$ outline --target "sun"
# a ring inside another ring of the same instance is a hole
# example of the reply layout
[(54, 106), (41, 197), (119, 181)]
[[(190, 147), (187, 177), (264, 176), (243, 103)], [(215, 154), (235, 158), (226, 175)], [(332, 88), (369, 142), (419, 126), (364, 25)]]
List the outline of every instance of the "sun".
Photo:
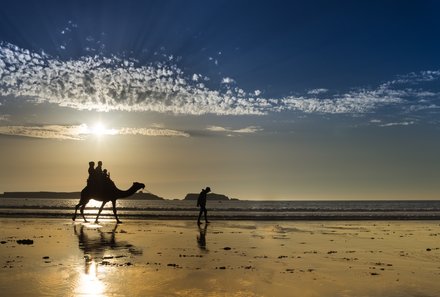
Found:
[(93, 125), (89, 126), (85, 124), (80, 125), (78, 132), (79, 135), (92, 135), (101, 138), (101, 136), (110, 135), (116, 135), (119, 133), (118, 129), (110, 129), (105, 126), (102, 122), (98, 122)]
[(97, 136), (101, 136), (107, 134), (107, 130), (103, 124), (101, 123), (96, 123), (92, 128), (90, 132), (95, 135)]

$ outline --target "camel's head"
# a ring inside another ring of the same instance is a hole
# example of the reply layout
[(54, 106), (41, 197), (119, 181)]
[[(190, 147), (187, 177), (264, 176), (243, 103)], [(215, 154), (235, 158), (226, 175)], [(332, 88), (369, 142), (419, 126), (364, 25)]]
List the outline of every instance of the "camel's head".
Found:
[(136, 190), (136, 191), (140, 189), (144, 189), (145, 187), (145, 185), (143, 183), (135, 182), (134, 181), (133, 186)]

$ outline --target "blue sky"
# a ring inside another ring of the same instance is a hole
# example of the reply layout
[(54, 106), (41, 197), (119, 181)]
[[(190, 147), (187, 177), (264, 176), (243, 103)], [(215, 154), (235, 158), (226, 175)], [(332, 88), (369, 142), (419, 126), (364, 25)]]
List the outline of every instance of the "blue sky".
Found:
[[(218, 185), (219, 191), (242, 197), (263, 199), (273, 197), (283, 199), (356, 197), (356, 189), (363, 193), (360, 198), (403, 198), (426, 191), (423, 197), (433, 199), (438, 191), (433, 174), (437, 160), (440, 100), (440, 40), (439, 2), (433, 1), (89, 1), (16, 1), (2, 3), (0, 10), (0, 132), (0, 140), (9, 150), (37, 140), (42, 149), (55, 141), (54, 154), (63, 155), (60, 142), (68, 142), (72, 150), (82, 149), (82, 156), (71, 169), (79, 176), (84, 162), (104, 155), (113, 167), (119, 166), (118, 157), (96, 148), (96, 143), (110, 142), (121, 143), (142, 141), (160, 151), (163, 144), (151, 137), (163, 138), (193, 162), (187, 164), (180, 159), (169, 165), (171, 171), (176, 165), (192, 171), (192, 163), (222, 174), (194, 173), (190, 181), (176, 176), (172, 183), (164, 171), (154, 176), (145, 173), (156, 160), (136, 165), (136, 160), (125, 160), (127, 164), (135, 164), (138, 175), (120, 177), (124, 182), (130, 178), (153, 179), (158, 192), (176, 196), (207, 183)], [(244, 182), (232, 178), (222, 158), (240, 168), (240, 176), (252, 176), (261, 161), (260, 174)], [(18, 188), (18, 177), (11, 176), (0, 185), (0, 191)], [(74, 189), (81, 186), (81, 181), (60, 182), (59, 189)], [(356, 166), (336, 169), (351, 156), (356, 156)], [(198, 158), (204, 145), (209, 146), (213, 157)], [(29, 175), (29, 187), (33, 189), (52, 185), (36, 182)], [(373, 163), (378, 166), (353, 180), (360, 170)], [(168, 157), (156, 155), (155, 159), (168, 163)], [(225, 154), (225, 143), (234, 149)], [(378, 180), (377, 171), (388, 173)], [(405, 175), (400, 168), (407, 168), (412, 174)], [(363, 190), (372, 188), (382, 189), (372, 193)], [(413, 186), (403, 191), (402, 184)], [(301, 163), (309, 155), (310, 163)], [(385, 161), (397, 158), (391, 165)], [(418, 160), (420, 152), (426, 157)]]

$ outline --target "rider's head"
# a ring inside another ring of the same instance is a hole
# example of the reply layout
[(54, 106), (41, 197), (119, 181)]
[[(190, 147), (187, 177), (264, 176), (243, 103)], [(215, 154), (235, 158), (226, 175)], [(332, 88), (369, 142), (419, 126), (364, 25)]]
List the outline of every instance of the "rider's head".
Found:
[(99, 161), (98, 164), (98, 166), (102, 166), (103, 162), (101, 161)]
[(208, 192), (212, 191), (211, 190), (210, 187), (206, 187), (205, 191)]
[(90, 161), (89, 164), (90, 167), (94, 167), (95, 164), (94, 161)]

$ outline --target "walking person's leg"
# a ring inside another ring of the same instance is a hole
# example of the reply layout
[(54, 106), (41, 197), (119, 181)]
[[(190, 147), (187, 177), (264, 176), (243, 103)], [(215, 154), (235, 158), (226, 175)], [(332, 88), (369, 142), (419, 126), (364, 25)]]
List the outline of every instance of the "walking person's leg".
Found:
[(206, 224), (207, 223), (209, 223), (208, 219), (207, 218), (207, 210), (205, 206), (204, 211), (204, 215)]
[(197, 223), (200, 224), (201, 223), (200, 220), (202, 215), (203, 209), (203, 207), (200, 207), (199, 216), (198, 214), (198, 219)]

